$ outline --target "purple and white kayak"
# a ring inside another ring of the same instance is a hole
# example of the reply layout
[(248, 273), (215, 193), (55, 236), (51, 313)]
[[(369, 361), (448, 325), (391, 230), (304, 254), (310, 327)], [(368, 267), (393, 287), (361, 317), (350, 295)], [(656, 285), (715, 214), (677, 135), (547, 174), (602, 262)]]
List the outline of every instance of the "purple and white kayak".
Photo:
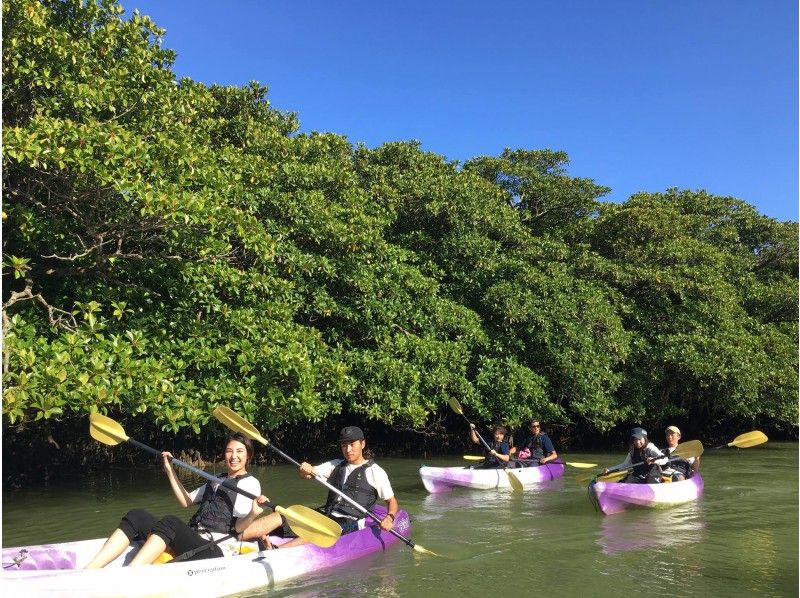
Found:
[(540, 466), (509, 469), (474, 469), (467, 467), (430, 467), (423, 465), (419, 468), (419, 473), (426, 490), (430, 493), (439, 493), (448, 491), (455, 487), (464, 487), (478, 489), (511, 488), (508, 476), (512, 475), (516, 477), (524, 487), (529, 486), (563, 477), (564, 471), (564, 464), (551, 462)]
[[(137, 548), (132, 548), (105, 568), (96, 570), (82, 570), (103, 544), (105, 539), (90, 540), (59, 544), (4, 548), (2, 552), (3, 573), (2, 584), (4, 595), (31, 598), (46, 596), (93, 598), (167, 596), (218, 597), (275, 585), (280, 582), (322, 569), (339, 565), (386, 549), (400, 540), (393, 535), (383, 531), (368, 519), (364, 529), (344, 535), (332, 547), (323, 548), (310, 544), (276, 550), (246, 552), (242, 554), (211, 559), (131, 567), (124, 567)], [(399, 510), (394, 527), (397, 532), (408, 537), (411, 529), (408, 513)], [(380, 516), (386, 511), (377, 507), (373, 510)], [(251, 548), (253, 543), (244, 543)]]
[(652, 484), (640, 484), (609, 482), (594, 482), (589, 485), (590, 496), (604, 514), (609, 515), (618, 513), (630, 506), (649, 507), (669, 507), (689, 502), (698, 499), (703, 493), (704, 483), (700, 473), (695, 473), (692, 477), (686, 480), (676, 482)]

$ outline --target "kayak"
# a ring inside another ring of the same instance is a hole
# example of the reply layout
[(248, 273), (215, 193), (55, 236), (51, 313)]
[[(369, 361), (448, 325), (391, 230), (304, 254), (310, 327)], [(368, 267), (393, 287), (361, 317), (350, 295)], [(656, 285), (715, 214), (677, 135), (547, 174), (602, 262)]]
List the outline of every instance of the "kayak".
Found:
[(510, 488), (509, 475), (513, 475), (517, 477), (524, 487), (529, 486), (562, 477), (564, 473), (564, 463), (550, 462), (546, 464), (532, 467), (505, 469), (475, 469), (467, 467), (430, 467), (422, 465), (419, 470), (419, 474), (426, 489), (429, 493), (439, 493), (448, 491), (454, 487), (466, 487), (476, 489)]
[(689, 502), (698, 499), (703, 493), (704, 483), (700, 473), (696, 473), (690, 478), (682, 481), (652, 484), (644, 484), (609, 482), (592, 482), (589, 486), (590, 497), (603, 513), (607, 515), (619, 513), (630, 506), (651, 507), (668, 507)]
[[(31, 598), (46, 596), (93, 598), (167, 596), (218, 597), (271, 586), (283, 581), (382, 551), (400, 540), (393, 534), (381, 531), (377, 524), (368, 519), (363, 529), (344, 535), (330, 548), (322, 548), (310, 543), (289, 548), (258, 551), (255, 543), (246, 543), (242, 554), (209, 559), (132, 567), (124, 567), (138, 547), (133, 547), (103, 569), (91, 570), (82, 569), (105, 543), (105, 538), (57, 544), (6, 548), (2, 551), (3, 572), (2, 583), (4, 595)], [(399, 510), (393, 530), (408, 537), (411, 529), (409, 515)], [(373, 510), (380, 516), (386, 511), (376, 506)], [(283, 539), (275, 538), (274, 544), (282, 543)]]

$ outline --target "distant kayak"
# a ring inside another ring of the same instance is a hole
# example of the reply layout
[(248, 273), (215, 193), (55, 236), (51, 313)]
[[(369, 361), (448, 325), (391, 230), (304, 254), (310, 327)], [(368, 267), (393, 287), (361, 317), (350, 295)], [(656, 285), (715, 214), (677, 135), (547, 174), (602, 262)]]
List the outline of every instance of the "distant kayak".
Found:
[[(326, 568), (339, 565), (385, 549), (399, 541), (393, 534), (383, 532), (368, 519), (366, 528), (342, 536), (332, 547), (324, 548), (312, 544), (262, 551), (252, 550), (254, 543), (244, 543), (251, 551), (234, 556), (133, 567), (122, 567), (132, 556), (134, 547), (103, 569), (91, 570), (82, 569), (106, 541), (101, 539), (47, 545), (7, 548), (2, 549), (3, 576), (2, 583), (4, 595), (31, 598), (42, 596), (73, 596), (87, 598), (168, 596), (172, 597), (185, 596), (194, 598), (223, 596), (275, 585), (279, 582)], [(406, 512), (398, 511), (394, 529), (407, 536), (410, 532), (410, 521)], [(346, 575), (346, 566), (338, 570)]]
[(609, 482), (592, 482), (589, 486), (590, 497), (604, 514), (609, 515), (621, 512), (630, 506), (647, 507), (668, 507), (685, 503), (698, 499), (703, 493), (704, 483), (700, 473), (695, 473), (691, 478), (682, 481), (652, 484), (644, 484)]
[(531, 467), (508, 469), (475, 469), (467, 467), (430, 467), (423, 465), (419, 468), (419, 473), (424, 486), (429, 493), (439, 493), (448, 491), (455, 487), (464, 487), (478, 489), (511, 488), (508, 476), (512, 475), (516, 476), (523, 486), (533, 486), (539, 483), (563, 477), (564, 471), (564, 463), (552, 463)]

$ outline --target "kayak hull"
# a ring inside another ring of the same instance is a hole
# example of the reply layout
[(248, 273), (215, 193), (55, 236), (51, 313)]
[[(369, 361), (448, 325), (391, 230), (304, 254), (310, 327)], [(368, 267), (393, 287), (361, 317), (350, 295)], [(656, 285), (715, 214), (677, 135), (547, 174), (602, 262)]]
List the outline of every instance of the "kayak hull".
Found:
[(630, 507), (669, 507), (693, 501), (702, 496), (704, 488), (704, 483), (700, 473), (695, 473), (691, 478), (677, 482), (653, 484), (637, 484), (606, 482), (595, 482), (589, 485), (590, 494), (601, 511), (607, 515), (616, 514)]
[(563, 477), (565, 466), (561, 463), (548, 463), (541, 466), (510, 469), (473, 469), (466, 467), (429, 467), (424, 465), (420, 467), (419, 474), (424, 486), (429, 493), (440, 493), (449, 491), (455, 487), (465, 487), (475, 489), (511, 488), (508, 475), (513, 475), (520, 481), (523, 487), (530, 486)]
[[(343, 535), (333, 547), (323, 548), (310, 544), (288, 548), (249, 552), (235, 556), (137, 567), (124, 567), (137, 548), (132, 548), (105, 568), (96, 570), (82, 569), (104, 543), (105, 539), (88, 540), (76, 542), (3, 549), (3, 566), (2, 587), (7, 594), (29, 598), (47, 596), (92, 598), (165, 596), (218, 597), (270, 586), (318, 570), (339, 565), (385, 549), (401, 540), (368, 521), (364, 529)], [(408, 538), (411, 529), (409, 517), (405, 511), (399, 511), (393, 529)], [(375, 508), (377, 515), (386, 512)]]

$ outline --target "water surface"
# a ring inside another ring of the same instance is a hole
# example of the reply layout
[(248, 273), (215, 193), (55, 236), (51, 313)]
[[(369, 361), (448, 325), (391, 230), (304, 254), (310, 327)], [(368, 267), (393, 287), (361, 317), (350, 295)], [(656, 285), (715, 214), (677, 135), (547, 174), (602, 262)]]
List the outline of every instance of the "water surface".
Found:
[[(607, 517), (595, 511), (583, 487), (573, 478), (584, 471), (568, 468), (564, 478), (518, 495), (508, 490), (484, 491), (458, 489), (446, 494), (428, 495), (418, 478), (418, 459), (378, 459), (388, 472), (401, 506), (413, 516), (413, 541), (446, 557), (422, 556), (399, 543), (386, 553), (375, 555), (344, 568), (325, 570), (292, 582), (246, 595), (314, 598), (340, 596), (391, 597), (407, 596), (482, 597), (494, 594), (521, 596), (544, 593), (550, 596), (615, 596), (628, 594), (672, 596), (798, 596), (798, 445), (772, 442), (759, 448), (708, 450), (701, 460), (706, 493), (700, 501), (666, 510), (635, 510)], [(176, 514), (188, 520), (192, 510), (178, 507), (160, 467), (154, 462), (152, 469), (117, 469), (99, 476), (76, 475), (68, 481), (42, 488), (3, 492), (3, 546), (58, 542), (106, 536), (130, 507), (142, 507), (161, 515)], [(315, 507), (323, 502), (327, 491), (316, 482), (299, 479), (293, 467), (284, 465), (254, 468), (271, 500), (281, 505), (304, 504)], [(565, 459), (607, 465), (619, 462), (622, 455), (605, 453), (571, 453)], [(464, 464), (458, 457), (426, 459), (426, 465), (447, 466)]]

